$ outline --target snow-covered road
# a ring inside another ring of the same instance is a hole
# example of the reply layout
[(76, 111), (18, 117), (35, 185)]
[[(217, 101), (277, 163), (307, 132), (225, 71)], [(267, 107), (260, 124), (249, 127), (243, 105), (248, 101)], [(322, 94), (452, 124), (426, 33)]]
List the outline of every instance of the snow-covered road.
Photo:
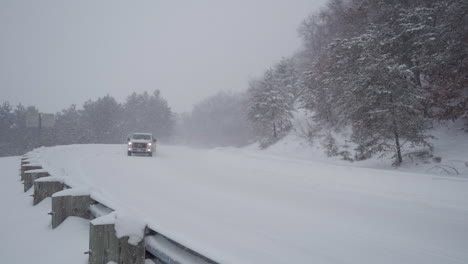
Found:
[(38, 149), (31, 153), (51, 175), (66, 177), (68, 185), (91, 187), (94, 196), (115, 209), (126, 210), (141, 217), (151, 228), (196, 251), (221, 263), (424, 263), (468, 263), (468, 180), (462, 179), (333, 165), (317, 162), (263, 154), (258, 151), (234, 149), (202, 150), (176, 146), (160, 146), (155, 157), (127, 157), (123, 145), (72, 145)]

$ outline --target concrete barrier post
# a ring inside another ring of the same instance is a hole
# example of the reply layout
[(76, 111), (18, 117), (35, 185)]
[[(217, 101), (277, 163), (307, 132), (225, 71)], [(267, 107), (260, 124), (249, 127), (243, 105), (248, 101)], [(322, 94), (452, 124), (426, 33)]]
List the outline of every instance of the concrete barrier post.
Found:
[(35, 180), (40, 178), (43, 177), (49, 176), (48, 172), (44, 170), (40, 169), (36, 169), (34, 170), (30, 170), (26, 171), (23, 173), (24, 177), (23, 176), (24, 183), (23, 181), (24, 187), (24, 192), (28, 191), (33, 185)]
[(123, 237), (119, 239), (119, 240), (121, 247), (120, 255), (120, 259), (118, 263), (127, 264), (144, 264), (145, 260), (145, 247), (144, 240), (143, 240), (135, 246), (136, 245), (133, 245), (128, 242), (129, 238), (130, 237)]
[(24, 163), (29, 163), (30, 159), (31, 160), (33, 159), (31, 157), (23, 156), (21, 157), (21, 161), (22, 165)]
[(115, 229), (113, 224), (93, 224), (91, 221), (90, 226), (90, 230), (89, 243), (90, 249), (89, 260), (89, 264), (94, 264), (107, 263), (112, 261), (118, 263), (119, 259), (119, 241), (115, 233)]
[(64, 190), (65, 186), (65, 185), (62, 181), (56, 180), (55, 181), (53, 177), (43, 177), (45, 178), (38, 179), (34, 181), (34, 189), (33, 204), (36, 205), (46, 198), (51, 196), (55, 193)]
[(21, 167), (21, 180), (24, 180), (25, 172), (28, 171), (33, 170), (42, 169), (42, 166), (39, 164), (27, 163), (29, 164), (23, 164)]
[(52, 197), (52, 228), (56, 228), (58, 226), (69, 216), (75, 216), (87, 219), (91, 219), (91, 214), (89, 208), (92, 202), (89, 194), (81, 194), (75, 193), (73, 189), (69, 189), (53, 194)]
[(89, 264), (96, 264), (107, 263), (111, 261), (121, 264), (145, 264), (145, 255), (146, 253), (144, 240), (140, 241), (137, 245), (133, 245), (128, 241), (129, 237), (125, 236), (118, 238), (116, 233), (114, 221), (112, 214), (95, 219), (90, 222), (90, 237), (89, 244), (90, 248), (89, 253)]
[(52, 228), (54, 229), (60, 225), (69, 215), (69, 209), (68, 209), (71, 205), (71, 196), (65, 196), (53, 197), (52, 195), (52, 213), (51, 211), (52, 219)]

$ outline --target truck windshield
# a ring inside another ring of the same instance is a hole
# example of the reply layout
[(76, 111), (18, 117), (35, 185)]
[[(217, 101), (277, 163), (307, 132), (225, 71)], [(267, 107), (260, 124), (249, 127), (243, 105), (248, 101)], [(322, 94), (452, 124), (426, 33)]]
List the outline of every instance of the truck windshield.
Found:
[(151, 140), (151, 135), (143, 134), (133, 134), (132, 138), (134, 139)]

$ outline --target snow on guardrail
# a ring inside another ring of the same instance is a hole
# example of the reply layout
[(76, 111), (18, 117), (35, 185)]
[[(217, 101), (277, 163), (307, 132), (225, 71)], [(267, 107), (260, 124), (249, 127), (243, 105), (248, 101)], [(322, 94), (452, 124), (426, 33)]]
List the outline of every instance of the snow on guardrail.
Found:
[(90, 220), (90, 250), (84, 253), (89, 255), (89, 264), (111, 263), (132, 264), (155, 263), (176, 263), (180, 264), (189, 263), (211, 264), (217, 263), (159, 234), (153, 230), (149, 230), (145, 223), (131, 216), (120, 213), (106, 206), (93, 197), (89, 188), (75, 188), (66, 184), (66, 177), (52, 176), (45, 170), (35, 154), (32, 153), (21, 158), (21, 174), (26, 191), (34, 185), (34, 206), (47, 197), (52, 197), (52, 212), (48, 213), (52, 216), (52, 227), (55, 228), (59, 225), (69, 216), (76, 216)]

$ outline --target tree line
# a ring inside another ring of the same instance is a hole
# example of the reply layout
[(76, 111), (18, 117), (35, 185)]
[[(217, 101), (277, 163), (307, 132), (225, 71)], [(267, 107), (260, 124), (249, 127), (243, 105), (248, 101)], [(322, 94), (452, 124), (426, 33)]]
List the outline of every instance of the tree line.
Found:
[(70, 144), (111, 143), (123, 143), (130, 132), (151, 132), (157, 139), (168, 140), (173, 131), (175, 124), (175, 116), (165, 99), (161, 95), (157, 89), (152, 94), (144, 92), (140, 94), (132, 93), (123, 104), (118, 102), (109, 95), (85, 102), (81, 110), (72, 105), (56, 114), (54, 127), (45, 127), (41, 129), (26, 126), (26, 115), (31, 114), (38, 114), (39, 110), (33, 106), (25, 107), (20, 104), (14, 107), (7, 102), (0, 105), (0, 156), (21, 154), (28, 150), (41, 146), (46, 146)]
[[(302, 39), (302, 48), (290, 58), (284, 59), (266, 71), (263, 76), (249, 85), (247, 118), (254, 124), (257, 139), (266, 147), (289, 132), (294, 111), (299, 108), (309, 112), (311, 121), (316, 126), (310, 128), (309, 135), (319, 127), (336, 131), (348, 127), (352, 130), (349, 140), (356, 145), (353, 159), (360, 160), (368, 158), (377, 153), (393, 153), (396, 165), (402, 163), (402, 146), (419, 146), (431, 149), (428, 132), (434, 120), (449, 120), (464, 119), (468, 131), (468, 2), (464, 0), (329, 0), (325, 8), (305, 19), (298, 31)], [(328, 143), (333, 142), (329, 134), (325, 139)]]
[[(160, 139), (201, 146), (241, 146), (258, 141), (261, 147), (268, 147), (298, 127), (292, 123), (297, 110), (307, 112), (308, 124), (300, 133), (308, 140), (320, 139), (329, 156), (341, 155), (345, 160), (363, 160), (378, 154), (393, 156), (397, 166), (403, 161), (405, 147), (419, 147), (431, 152), (430, 129), (434, 121), (463, 119), (468, 130), (468, 2), (463, 0), (329, 0), (324, 8), (306, 18), (298, 29), (303, 45), (293, 56), (281, 60), (267, 69), (261, 77), (251, 80), (246, 91), (239, 93), (220, 92), (196, 104), (190, 113), (174, 114), (158, 90), (153, 93), (131, 94), (124, 103), (119, 103), (110, 95), (84, 103), (82, 110), (73, 105), (57, 114), (55, 126), (37, 137), (37, 130), (25, 127), (25, 117), (28, 112), (38, 112), (38, 108), (19, 105), (14, 108), (6, 102), (0, 108), (0, 154), (20, 154), (26, 149), (42, 145), (86, 143), (121, 143), (128, 133), (136, 130), (153, 132)], [(332, 132), (350, 131), (344, 145), (339, 145)], [(316, 131), (328, 131), (325, 135)]]

